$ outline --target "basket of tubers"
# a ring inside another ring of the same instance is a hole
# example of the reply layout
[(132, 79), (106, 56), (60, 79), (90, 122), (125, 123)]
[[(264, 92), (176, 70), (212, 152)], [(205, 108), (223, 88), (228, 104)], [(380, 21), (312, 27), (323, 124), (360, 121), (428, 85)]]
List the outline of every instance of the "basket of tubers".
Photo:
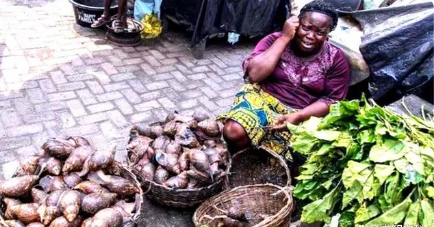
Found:
[(204, 202), (195, 212), (193, 216), (193, 221), (196, 227), (226, 227), (230, 226), (235, 227), (288, 227), (291, 219), (291, 211), (293, 204), (291, 193), (289, 187), (281, 187), (271, 184), (257, 184), (237, 187), (219, 194)]
[(192, 117), (182, 115), (175, 113), (169, 115), (164, 122), (159, 122), (148, 125), (134, 125), (130, 132), (130, 139), (127, 149), (129, 164), (133, 172), (141, 181), (143, 189), (148, 198), (163, 205), (180, 208), (194, 206), (199, 204), (220, 191), (231, 166), (230, 155), (221, 140), (221, 126), (215, 121), (210, 119), (206, 113), (197, 110)]
[(23, 226), (38, 227), (48, 226), (53, 227), (78, 227), (101, 226), (116, 227), (127, 226), (131, 227), (137, 226), (136, 221), (139, 217), (143, 201), (143, 193), (139, 183), (132, 172), (118, 164), (114, 160), (115, 147), (105, 150), (95, 150), (84, 137), (70, 137), (66, 139), (49, 139), (42, 145), (43, 153), (40, 157), (33, 157), (26, 161), (16, 172), (12, 178), (0, 183), (1, 204), (0, 209), (0, 225), (8, 227), (19, 227)]

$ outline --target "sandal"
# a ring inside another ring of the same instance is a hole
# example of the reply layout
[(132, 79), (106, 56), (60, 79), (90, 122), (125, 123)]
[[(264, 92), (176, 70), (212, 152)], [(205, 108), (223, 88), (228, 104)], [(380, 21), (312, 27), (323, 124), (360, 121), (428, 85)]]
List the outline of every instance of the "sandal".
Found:
[(123, 32), (126, 28), (127, 27), (125, 22), (123, 22), (119, 19), (115, 19), (112, 24), (112, 28), (115, 33), (119, 33)]
[(94, 28), (98, 28), (110, 22), (110, 18), (103, 15), (100, 17), (90, 25), (92, 26), (90, 27)]

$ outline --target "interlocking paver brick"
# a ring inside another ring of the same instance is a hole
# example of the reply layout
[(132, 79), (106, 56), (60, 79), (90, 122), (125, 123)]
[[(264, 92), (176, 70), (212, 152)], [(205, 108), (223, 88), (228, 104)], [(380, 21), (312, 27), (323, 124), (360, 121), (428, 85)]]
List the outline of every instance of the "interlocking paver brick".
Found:
[(40, 88), (34, 88), (30, 89), (27, 89), (27, 95), (28, 95), (31, 102), (35, 104), (45, 102), (47, 100), (45, 96)]
[(67, 109), (68, 107), (65, 102), (59, 101), (55, 102), (52, 102), (37, 104), (33, 107), (35, 107), (36, 112), (41, 113), (48, 111), (53, 111)]
[(85, 105), (94, 104), (98, 102), (93, 94), (87, 89), (82, 89), (84, 90), (80, 90), (76, 91), (76, 92), (80, 99), (83, 103)]
[(59, 90), (60, 91), (69, 91), (82, 89), (86, 87), (85, 83), (81, 82), (70, 82), (62, 84), (57, 85), (57, 87)]
[(77, 120), (78, 124), (82, 125), (86, 125), (90, 124), (104, 121), (108, 119), (108, 114), (107, 116), (106, 112), (102, 112), (98, 113), (92, 114), (77, 118)]
[(47, 96), (48, 100), (51, 102), (66, 100), (75, 98), (76, 96), (76, 94), (72, 91), (68, 91), (66, 92), (61, 92), (49, 94)]
[(39, 80), (39, 83), (42, 90), (46, 93), (56, 92), (57, 90), (53, 83), (51, 79), (42, 79), (44, 80)]
[(105, 111), (110, 110), (114, 108), (114, 105), (110, 102), (103, 102), (105, 103), (101, 103), (87, 106), (87, 109), (92, 113), (102, 112)]
[(120, 110), (123, 114), (128, 115), (134, 113), (133, 107), (130, 104), (126, 99), (119, 99), (114, 101), (115, 104)]
[(91, 91), (95, 94), (100, 94), (104, 93), (104, 90), (100, 84), (96, 81), (88, 81), (86, 82)]
[(110, 92), (119, 90), (127, 88), (131, 88), (130, 87), (125, 81), (121, 82), (113, 83), (105, 85), (104, 84), (104, 89), (108, 92)]
[(122, 73), (116, 74), (111, 76), (111, 78), (114, 82), (118, 82), (127, 80), (131, 79), (135, 79), (136, 77), (133, 73), (129, 72), (124, 72), (126, 73)]
[[(76, 125), (76, 122), (73, 116), (73, 115), (68, 112), (62, 112), (58, 114), (58, 118), (60, 119), (60, 123), (62, 128), (70, 128)], [(57, 125), (51, 125), (54, 127)]]
[(164, 88), (169, 87), (168, 83), (164, 81), (158, 81), (160, 82), (149, 83), (145, 85), (147, 89), (152, 91), (154, 90), (158, 90)]
[(136, 105), (134, 105), (135, 109), (138, 111), (146, 111), (151, 110), (155, 108), (159, 108), (160, 106), (160, 105), (156, 100), (152, 100), (150, 101), (144, 102), (140, 104)]
[(121, 92), (128, 101), (134, 104), (140, 103), (141, 101), (141, 99), (139, 95), (132, 89), (125, 89), (121, 90)]
[(118, 99), (123, 97), (123, 95), (118, 91), (113, 91), (115, 92), (103, 93), (105, 94), (96, 95), (97, 98), (99, 102), (104, 102), (113, 100)]
[(68, 105), (70, 111), (74, 117), (77, 117), (82, 116), (87, 114), (87, 113), (83, 105), (79, 99), (77, 99), (73, 100), (67, 101), (67, 105)]
[(145, 122), (149, 122), (156, 118), (155, 117), (150, 110), (145, 112), (136, 113), (132, 115), (131, 116), (130, 121), (133, 123)]
[(107, 114), (109, 118), (116, 127), (123, 128), (129, 126), (129, 123), (123, 115), (119, 110), (114, 110), (112, 111), (107, 111), (106, 114)]

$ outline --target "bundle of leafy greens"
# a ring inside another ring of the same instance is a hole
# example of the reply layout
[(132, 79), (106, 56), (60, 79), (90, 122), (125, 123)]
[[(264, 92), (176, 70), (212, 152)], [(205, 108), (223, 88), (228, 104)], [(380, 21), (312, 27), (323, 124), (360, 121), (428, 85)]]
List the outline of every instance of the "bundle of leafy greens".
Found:
[(323, 118), (313, 118), (298, 126), (288, 124), (288, 128), (292, 134), (291, 143), (294, 151), (302, 154), (308, 157), (306, 163), (300, 167), (300, 173), (297, 184), (294, 190), (294, 196), (300, 199), (312, 201), (303, 208), (301, 220), (306, 223), (319, 222), (330, 223), (332, 217), (339, 214), (339, 226), (381, 226), (397, 224), (408, 226), (422, 225), (427, 227), (434, 226), (434, 122), (423, 120), (414, 116), (404, 116), (398, 115), (385, 108), (369, 104), (365, 99), (361, 100), (343, 101), (331, 106), (330, 114)]

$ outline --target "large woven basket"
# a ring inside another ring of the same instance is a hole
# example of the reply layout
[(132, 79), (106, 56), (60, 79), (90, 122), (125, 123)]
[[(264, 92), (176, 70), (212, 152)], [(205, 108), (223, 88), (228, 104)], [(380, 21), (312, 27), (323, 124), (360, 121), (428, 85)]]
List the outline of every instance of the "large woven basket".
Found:
[(196, 210), (193, 217), (193, 221), (196, 227), (216, 227), (222, 217), (226, 217), (227, 211), (234, 203), (236, 201), (238, 210), (245, 210), (244, 214), (249, 226), (256, 227), (288, 227), (291, 219), (291, 211), (293, 203), (290, 187), (281, 187), (270, 184), (257, 184), (237, 187), (235, 188), (217, 195), (206, 201)]
[[(116, 166), (116, 175), (122, 176), (122, 177), (131, 181), (139, 188), (139, 193), (135, 195), (133, 199), (134, 199), (135, 203), (135, 209), (136, 211), (131, 218), (131, 221), (137, 223), (138, 220), (140, 216), (141, 208), (142, 210), (144, 200), (143, 199), (143, 192), (140, 186), (140, 184), (136, 177), (133, 173), (123, 166), (116, 163), (115, 168)], [(6, 208), (3, 202), (3, 198), (4, 197), (0, 196), (0, 226), (3, 227), (9, 227), (5, 222), (4, 213)]]
[(229, 173), (231, 166), (231, 159), (232, 158), (228, 157), (228, 165), (226, 168), (225, 173), (221, 174), (212, 184), (206, 187), (197, 188), (193, 189), (173, 189), (149, 180), (142, 180), (142, 186), (145, 192), (145, 195), (150, 199), (162, 205), (172, 207), (179, 208), (192, 207), (196, 206), (200, 204), (207, 199), (218, 193), (222, 190), (223, 184), (227, 181), (227, 177)]

